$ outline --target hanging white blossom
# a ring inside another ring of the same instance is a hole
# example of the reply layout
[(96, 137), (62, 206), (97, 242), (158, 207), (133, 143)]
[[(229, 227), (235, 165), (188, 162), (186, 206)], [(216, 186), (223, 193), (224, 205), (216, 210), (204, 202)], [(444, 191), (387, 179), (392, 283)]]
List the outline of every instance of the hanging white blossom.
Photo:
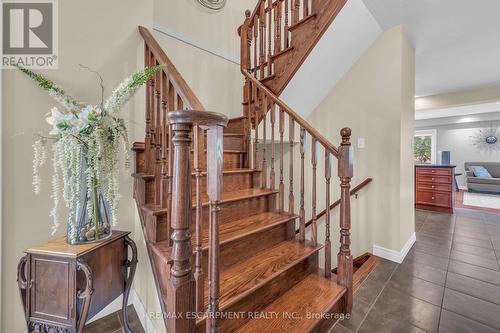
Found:
[[(55, 107), (47, 114), (46, 121), (51, 127), (48, 138), (40, 136), (33, 145), (33, 189), (37, 195), (40, 191), (40, 168), (45, 164), (47, 142), (51, 141), (53, 155), (52, 197), (54, 205), (50, 213), (53, 221), (52, 230), (53, 235), (57, 231), (60, 224), (58, 214), (59, 198), (62, 197), (68, 210), (68, 242), (73, 243), (81, 241), (83, 236), (93, 239), (99, 239), (99, 220), (103, 219), (101, 209), (108, 207), (112, 225), (116, 225), (118, 204), (120, 198), (119, 189), (119, 173), (118, 156), (122, 147), (125, 154), (125, 165), (129, 165), (129, 146), (127, 130), (123, 119), (115, 116), (124, 103), (163, 66), (159, 65), (137, 72), (123, 81), (113, 92), (103, 105), (85, 105), (66, 95), (63, 90), (51, 81), (25, 68), (18, 68), (34, 80), (64, 107), (62, 111)], [(81, 220), (84, 215), (87, 221), (93, 221), (92, 226), (85, 229), (86, 235), (79, 234), (77, 222)], [(85, 206), (81, 203), (84, 198)]]

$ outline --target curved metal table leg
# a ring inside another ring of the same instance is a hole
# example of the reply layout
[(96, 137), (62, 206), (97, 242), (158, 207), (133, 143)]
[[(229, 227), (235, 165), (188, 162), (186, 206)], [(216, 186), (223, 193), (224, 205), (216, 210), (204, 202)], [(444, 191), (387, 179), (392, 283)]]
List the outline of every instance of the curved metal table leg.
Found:
[[(137, 261), (138, 263), (137, 256), (137, 249), (136, 245), (133, 240), (126, 236), (124, 239), (125, 245), (131, 248), (132, 254), (132, 260), (125, 259), (125, 272), (126, 276), (125, 281), (125, 288), (123, 296), (122, 310), (122, 314), (124, 329), (125, 333), (134, 333), (129, 324), (128, 317), (127, 305), (130, 292), (132, 284), (136, 269)], [(129, 268), (128, 275), (127, 272), (128, 267)]]

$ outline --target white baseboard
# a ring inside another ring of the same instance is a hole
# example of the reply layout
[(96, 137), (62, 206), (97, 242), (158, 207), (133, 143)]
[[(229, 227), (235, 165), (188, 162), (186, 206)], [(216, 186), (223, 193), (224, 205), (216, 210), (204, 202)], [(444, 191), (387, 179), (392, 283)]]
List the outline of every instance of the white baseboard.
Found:
[(416, 240), (416, 235), (414, 231), (401, 250), (402, 251), (397, 251), (389, 249), (376, 245), (373, 246), (373, 254), (383, 258), (401, 264), (404, 259)]

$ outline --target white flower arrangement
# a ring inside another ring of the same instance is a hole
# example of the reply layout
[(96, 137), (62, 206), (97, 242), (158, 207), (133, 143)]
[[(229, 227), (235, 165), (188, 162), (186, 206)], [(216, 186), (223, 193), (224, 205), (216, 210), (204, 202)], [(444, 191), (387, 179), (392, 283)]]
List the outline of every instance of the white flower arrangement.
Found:
[(90, 199), (86, 207), (89, 221), (94, 220), (97, 229), (100, 205), (98, 196), (102, 195), (111, 208), (110, 213), (113, 225), (116, 223), (119, 197), (119, 183), (118, 154), (123, 146), (127, 166), (129, 146), (127, 130), (123, 119), (116, 116), (121, 107), (130, 99), (135, 92), (164, 66), (158, 65), (138, 72), (127, 78), (116, 88), (108, 99), (100, 105), (86, 105), (65, 94), (63, 90), (51, 81), (23, 67), (17, 67), (34, 80), (56, 100), (63, 107), (62, 111), (55, 106), (47, 115), (46, 120), (51, 127), (49, 136), (40, 136), (33, 145), (33, 190), (37, 195), (40, 191), (41, 179), (39, 175), (40, 168), (45, 164), (47, 157), (46, 149), (47, 142), (51, 141), (53, 156), (52, 198), (54, 205), (50, 215), (53, 219), (52, 234), (56, 232), (60, 224), (58, 213), (59, 198), (62, 196), (68, 209), (68, 242), (73, 243), (77, 241), (76, 227), (77, 213), (81, 208), (81, 193), (82, 185), (86, 185), (87, 195)]

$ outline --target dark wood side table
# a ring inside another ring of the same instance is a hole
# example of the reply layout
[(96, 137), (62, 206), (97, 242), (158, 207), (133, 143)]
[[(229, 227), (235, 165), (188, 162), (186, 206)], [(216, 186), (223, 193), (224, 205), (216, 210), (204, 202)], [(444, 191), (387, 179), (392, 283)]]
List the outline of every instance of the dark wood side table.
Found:
[[(137, 263), (137, 249), (135, 244), (129, 237), (130, 232), (114, 231), (109, 239), (89, 244), (79, 245), (68, 245), (64, 237), (47, 242), (26, 250), (26, 254), (20, 261), (18, 265), (18, 282), (22, 301), (24, 306), (28, 332), (33, 333), (81, 333), (87, 320), (93, 317), (106, 306), (123, 293), (122, 315), (124, 330), (128, 333), (133, 333), (128, 323), (127, 310), (127, 305), (129, 294)], [(131, 247), (132, 258), (129, 260), (128, 251)]]

